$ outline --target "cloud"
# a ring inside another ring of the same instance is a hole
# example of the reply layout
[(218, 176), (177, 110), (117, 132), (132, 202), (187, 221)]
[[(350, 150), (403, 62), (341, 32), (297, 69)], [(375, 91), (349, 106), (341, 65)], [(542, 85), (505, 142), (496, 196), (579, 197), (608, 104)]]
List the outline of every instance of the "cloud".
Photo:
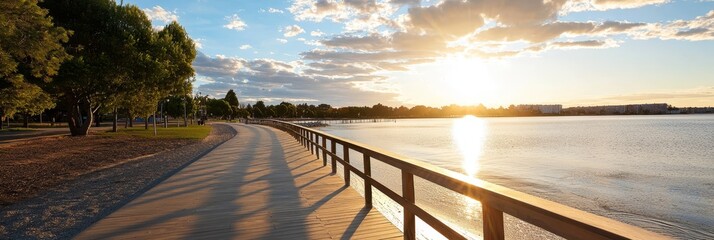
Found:
[(609, 39), (607, 40), (593, 40), (575, 41), (555, 42), (548, 44), (549, 48), (554, 49), (571, 49), (594, 48), (606, 48), (617, 47), (618, 45), (616, 41)]
[(195, 38), (197, 39), (193, 39), (194, 44), (197, 49), (202, 49), (203, 47), (203, 42), (206, 40), (202, 38)]
[(233, 14), (235, 15), (225, 17), (225, 19), (229, 22), (225, 25), (222, 27), (233, 30), (240, 31), (244, 30), (247, 26), (247, 24), (243, 21), (240, 18), (237, 14)]
[(284, 36), (287, 37), (293, 37), (305, 32), (300, 26), (296, 25), (286, 26), (282, 31)]
[[(377, 101), (396, 104), (396, 93), (382, 90), (378, 91), (363, 86), (371, 82), (376, 86), (385, 78), (361, 75), (336, 78), (304, 73), (299, 70), (305, 67), (301, 62), (286, 62), (270, 59), (263, 59), (247, 60), (239, 58), (222, 56), (218, 55), (214, 57), (199, 53), (194, 66), (202, 84), (197, 86), (196, 90), (214, 97), (223, 97), (228, 89), (235, 89), (241, 99), (247, 99), (255, 101), (260, 100), (267, 101), (268, 104), (276, 104), (282, 101), (303, 102), (309, 102), (313, 104), (328, 103), (338, 106), (361, 104), (370, 105)], [(315, 96), (314, 92), (323, 93)]]
[(344, 0), (340, 1), (334, 0), (295, 0), (288, 9), (294, 16), (295, 20), (300, 21), (308, 21), (321, 22), (326, 19), (338, 23), (344, 23), (344, 27), (346, 31), (373, 31), (384, 25), (392, 25), (392, 20), (389, 18), (400, 8), (385, 1), (365, 0)]
[(315, 40), (308, 40), (304, 38), (298, 38), (297, 40), (302, 42), (307, 45), (314, 46), (323, 46), (323, 44)]
[(319, 30), (314, 30), (316, 31), (312, 31), (311, 30), (310, 35), (313, 36), (319, 37), (324, 35), (325, 33)]
[(563, 10), (563, 12), (597, 11), (603, 11), (613, 9), (626, 9), (637, 8), (646, 6), (651, 5), (658, 5), (665, 4), (671, 2), (671, 0), (572, 0), (567, 2)]
[(152, 8), (147, 8), (143, 9), (144, 12), (147, 16), (149, 20), (154, 21), (161, 21), (165, 23), (169, 23), (173, 21), (178, 21), (178, 17), (176, 11), (171, 12), (166, 10), (162, 7), (157, 5)]
[(278, 38), (275, 40), (283, 44), (287, 43), (289, 41), (286, 39)]
[(359, 50), (373, 51), (386, 49), (391, 46), (388, 38), (377, 34), (373, 34), (366, 36), (338, 36), (334, 38), (321, 41), (322, 44), (329, 47), (344, 48)]
[(420, 4), (421, 2), (421, 0), (389, 0), (390, 5), (391, 4), (400, 5), (413, 5), (415, 6)]
[(280, 14), (284, 13), (284, 11), (279, 9), (273, 8), (272, 7), (267, 10), (263, 9), (260, 9), (261, 12), (275, 13), (279, 13)]
[(199, 53), (193, 63), (194, 69), (202, 75), (210, 77), (223, 76), (229, 76), (237, 74), (247, 63), (245, 59), (227, 57), (222, 55), (218, 55), (214, 57), (209, 56), (199, 52)]
[(252, 46), (247, 44), (243, 44), (245, 45), (241, 45), (239, 48), (239, 49), (244, 50), (246, 50), (252, 48)]
[(319, 22), (328, 17), (332, 18), (334, 22), (335, 21), (346, 19), (349, 13), (345, 11), (343, 11), (344, 7), (336, 1), (330, 0), (319, 0), (315, 1), (307, 0), (295, 0), (293, 4), (288, 10), (294, 15), (296, 20), (301, 21), (305, 20)]
[(510, 27), (494, 27), (485, 30), (476, 35), (476, 39), (483, 41), (518, 41), (523, 40), (531, 42), (543, 42), (560, 37), (565, 34), (576, 35), (592, 35), (613, 34), (622, 33), (634, 28), (644, 26), (644, 23), (605, 22), (600, 24), (592, 22), (554, 22), (541, 25), (522, 25)]
[(714, 10), (710, 10), (706, 15), (697, 17), (692, 20), (678, 20), (665, 23), (657, 23), (649, 24), (644, 28), (630, 33), (630, 35), (637, 39), (648, 39), (657, 38), (665, 40), (686, 40), (693, 41), (714, 40)]

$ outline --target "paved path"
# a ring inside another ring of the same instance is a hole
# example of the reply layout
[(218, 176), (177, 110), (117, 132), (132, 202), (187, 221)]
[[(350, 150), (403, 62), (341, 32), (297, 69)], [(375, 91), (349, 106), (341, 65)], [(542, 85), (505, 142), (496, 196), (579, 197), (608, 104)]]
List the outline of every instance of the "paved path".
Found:
[[(9, 143), (20, 141), (30, 140), (38, 138), (51, 137), (55, 136), (70, 135), (69, 127), (65, 127), (61, 128), (59, 127), (57, 128), (37, 128), (33, 130), (13, 131), (6, 131), (0, 132), (0, 144)], [(98, 132), (107, 131), (111, 129), (111, 122), (109, 127), (105, 123), (103, 127), (91, 127), (89, 132)]]
[(139, 239), (360, 239), (402, 238), (402, 233), (376, 210), (363, 208), (365, 200), (353, 189), (344, 187), (342, 178), (330, 174), (330, 167), (322, 167), (322, 159), (318, 160), (289, 135), (273, 128), (256, 125), (233, 124), (239, 134), (235, 137), (173, 176), (79, 234), (76, 239), (134, 238)]

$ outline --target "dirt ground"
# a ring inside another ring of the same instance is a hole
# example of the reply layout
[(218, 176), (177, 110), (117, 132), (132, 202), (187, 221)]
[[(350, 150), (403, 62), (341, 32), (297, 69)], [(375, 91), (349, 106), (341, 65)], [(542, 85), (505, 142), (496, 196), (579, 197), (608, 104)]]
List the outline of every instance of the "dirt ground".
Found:
[(174, 139), (152, 139), (124, 136), (111, 137), (103, 136), (95, 136), (77, 137), (61, 136), (2, 144), (0, 144), (0, 205), (8, 205), (31, 197), (60, 183), (73, 180), (82, 175), (143, 156), (181, 147), (200, 141), (198, 140)]

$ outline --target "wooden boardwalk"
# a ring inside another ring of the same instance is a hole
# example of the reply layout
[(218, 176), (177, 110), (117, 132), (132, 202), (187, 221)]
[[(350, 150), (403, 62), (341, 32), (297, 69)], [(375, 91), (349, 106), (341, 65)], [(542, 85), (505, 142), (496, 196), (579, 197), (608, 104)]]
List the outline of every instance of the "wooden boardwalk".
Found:
[(75, 239), (353, 239), (381, 239), (402, 238), (402, 233), (376, 210), (364, 208), (364, 199), (353, 189), (345, 187), (342, 177), (330, 175), (330, 166), (323, 167), (321, 158), (319, 160), (293, 138), (281, 131), (266, 126), (234, 124), (238, 135), (184, 169), (79, 234)]

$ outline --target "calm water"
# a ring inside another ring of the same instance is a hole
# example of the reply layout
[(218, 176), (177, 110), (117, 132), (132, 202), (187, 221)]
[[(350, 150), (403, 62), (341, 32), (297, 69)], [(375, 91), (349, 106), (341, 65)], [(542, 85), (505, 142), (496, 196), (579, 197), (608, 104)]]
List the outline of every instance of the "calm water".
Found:
[[(394, 122), (347, 124), (333, 124), (320, 130), (426, 162), (593, 213), (682, 239), (714, 239), (714, 115), (674, 115), (668, 116), (531, 117), (527, 118), (478, 118), (398, 120)], [(474, 238), (481, 238), (480, 203), (459, 196), (432, 184), (417, 180), (417, 202), (435, 215)], [(539, 239), (556, 237), (507, 216), (507, 237), (513, 239)], [(399, 193), (399, 174), (394, 174), (395, 169), (379, 163), (373, 164), (376, 178)], [(393, 221), (400, 222), (400, 209), (385, 198), (380, 198), (378, 209), (392, 215)], [(418, 224), (422, 238), (440, 238), (426, 227)]]

